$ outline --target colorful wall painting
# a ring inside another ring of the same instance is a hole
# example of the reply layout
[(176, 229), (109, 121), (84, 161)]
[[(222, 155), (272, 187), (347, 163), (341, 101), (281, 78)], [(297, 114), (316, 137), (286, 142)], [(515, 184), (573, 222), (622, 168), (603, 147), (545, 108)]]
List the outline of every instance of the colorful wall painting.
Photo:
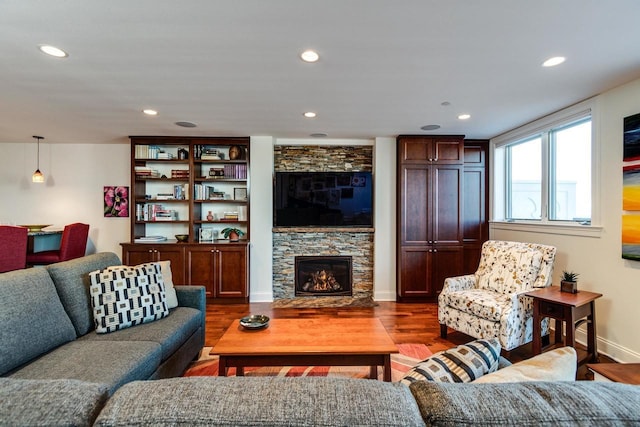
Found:
[(625, 211), (622, 216), (622, 259), (640, 260), (640, 113), (624, 118), (623, 149), (623, 211)]

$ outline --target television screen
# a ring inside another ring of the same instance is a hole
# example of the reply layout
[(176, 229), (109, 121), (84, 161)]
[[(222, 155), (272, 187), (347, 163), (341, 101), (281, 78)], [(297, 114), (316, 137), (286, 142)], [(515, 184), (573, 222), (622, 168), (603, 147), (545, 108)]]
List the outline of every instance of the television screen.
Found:
[(276, 172), (275, 176), (274, 203), (274, 226), (279, 227), (317, 226), (342, 227), (340, 226), (373, 227), (373, 185), (371, 172)]

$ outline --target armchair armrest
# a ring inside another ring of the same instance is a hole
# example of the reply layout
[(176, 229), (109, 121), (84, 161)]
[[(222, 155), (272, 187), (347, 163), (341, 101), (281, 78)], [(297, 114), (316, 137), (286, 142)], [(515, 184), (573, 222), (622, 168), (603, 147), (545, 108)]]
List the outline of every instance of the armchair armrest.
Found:
[(448, 278), (445, 279), (444, 286), (442, 292), (452, 292), (470, 289), (474, 289), (476, 282), (474, 274), (466, 275)]

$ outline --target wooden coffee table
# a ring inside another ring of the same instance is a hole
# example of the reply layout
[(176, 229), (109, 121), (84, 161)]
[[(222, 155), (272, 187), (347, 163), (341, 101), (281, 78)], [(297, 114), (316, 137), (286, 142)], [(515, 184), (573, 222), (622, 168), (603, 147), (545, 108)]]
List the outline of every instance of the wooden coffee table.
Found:
[(210, 354), (219, 356), (219, 376), (226, 376), (228, 367), (236, 367), (237, 376), (243, 376), (245, 366), (371, 366), (369, 378), (377, 378), (377, 366), (383, 366), (383, 379), (387, 382), (391, 381), (390, 353), (398, 353), (398, 349), (379, 320), (375, 318), (297, 319), (272, 319), (267, 328), (259, 330), (248, 330), (239, 325), (239, 320), (235, 320), (213, 348)]

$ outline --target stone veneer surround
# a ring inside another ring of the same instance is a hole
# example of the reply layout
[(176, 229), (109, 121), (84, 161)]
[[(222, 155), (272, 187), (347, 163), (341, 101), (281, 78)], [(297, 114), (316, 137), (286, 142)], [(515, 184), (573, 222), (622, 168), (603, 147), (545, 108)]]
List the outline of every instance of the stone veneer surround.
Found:
[[(329, 227), (299, 228), (281, 228), (273, 228), (273, 292), (274, 306), (279, 307), (328, 306), (369, 305), (373, 304), (374, 232), (373, 228), (333, 228)], [(333, 146), (275, 145), (274, 150), (274, 171), (311, 171), (316, 172), (373, 171), (373, 146), (367, 145), (345, 146)], [(352, 256), (353, 280), (353, 296), (295, 296), (295, 256)]]

